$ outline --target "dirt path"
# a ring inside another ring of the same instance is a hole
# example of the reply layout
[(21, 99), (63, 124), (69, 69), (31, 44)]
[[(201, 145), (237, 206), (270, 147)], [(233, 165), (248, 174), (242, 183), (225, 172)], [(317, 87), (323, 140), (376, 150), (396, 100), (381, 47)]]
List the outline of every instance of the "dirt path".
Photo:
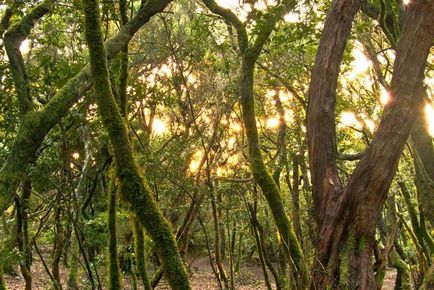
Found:
[[(191, 278), (192, 288), (196, 290), (215, 290), (219, 288), (212, 270), (208, 257), (201, 257), (194, 260), (191, 267), (193, 274)], [(235, 289), (240, 290), (263, 290), (267, 289), (264, 282), (262, 270), (259, 265), (250, 264), (242, 266), (238, 274), (235, 275)], [(50, 289), (52, 284), (47, 274), (39, 260), (35, 260), (32, 267), (33, 283), (32, 289), (37, 290), (43, 290)], [(5, 275), (5, 279), (10, 290), (19, 290), (24, 289), (25, 282), (20, 274), (16, 276)], [(393, 290), (396, 275), (395, 271), (390, 270), (386, 272), (383, 290)], [(80, 289), (90, 289), (86, 287), (87, 283), (85, 274), (81, 271), (79, 272), (80, 282), (79, 280)], [(67, 289), (66, 285), (67, 277), (67, 269), (62, 266), (61, 271), (62, 288)], [(125, 278), (123, 282), (123, 290), (132, 290), (130, 278)], [(162, 281), (156, 289), (161, 290), (170, 289), (164, 281)], [(100, 275), (105, 285), (105, 278), (104, 269), (101, 269)], [(271, 274), (269, 279), (273, 280)], [(19, 273), (18, 268), (16, 273)]]

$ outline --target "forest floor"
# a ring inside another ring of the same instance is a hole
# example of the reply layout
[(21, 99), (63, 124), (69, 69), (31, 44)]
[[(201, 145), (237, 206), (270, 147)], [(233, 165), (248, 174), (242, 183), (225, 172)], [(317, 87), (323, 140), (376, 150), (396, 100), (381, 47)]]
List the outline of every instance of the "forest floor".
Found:
[[(191, 281), (193, 289), (198, 290), (214, 290), (219, 288), (209, 262), (209, 257), (201, 257), (194, 260), (192, 264), (192, 274)], [(266, 289), (262, 271), (259, 265), (252, 263), (247, 263), (242, 266), (238, 274), (235, 275), (235, 289), (244, 290), (259, 289), (257, 290)], [(39, 259), (35, 256), (35, 260), (32, 266), (33, 285), (32, 289), (37, 290), (42, 290), (51, 289), (52, 284), (48, 275)], [(24, 289), (25, 282), (17, 268), (17, 276), (4, 275), (6, 282), (10, 290), (19, 290)], [(394, 289), (395, 271), (387, 271), (384, 283), (383, 290), (390, 290)], [(66, 284), (68, 273), (65, 267), (61, 265), (60, 273), (63, 289), (67, 289)], [(81, 289), (89, 289), (85, 274), (81, 272), (79, 284)], [(132, 289), (130, 278), (125, 278), (123, 282), (123, 290), (127, 290)], [(159, 285), (156, 289), (161, 290), (170, 289), (164, 281), (161, 281)], [(106, 276), (102, 268), (100, 274), (102, 281), (104, 285)]]

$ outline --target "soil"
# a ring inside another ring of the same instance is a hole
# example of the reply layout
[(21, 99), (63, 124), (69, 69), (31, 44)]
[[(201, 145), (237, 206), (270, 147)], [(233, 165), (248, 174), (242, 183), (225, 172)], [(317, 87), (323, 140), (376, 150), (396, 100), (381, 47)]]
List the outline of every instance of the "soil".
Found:
[[(214, 290), (219, 288), (212, 270), (208, 257), (199, 257), (193, 261), (189, 261), (191, 264), (192, 276), (190, 280), (192, 284), (192, 288), (196, 290)], [(255, 263), (243, 264), (238, 274), (234, 276), (235, 284), (235, 289), (240, 290), (263, 289), (267, 289), (265, 285), (261, 268)], [(52, 283), (41, 262), (35, 256), (35, 260), (32, 266), (33, 285), (32, 289), (37, 290), (42, 290), (51, 289)], [(6, 282), (10, 290), (19, 290), (24, 289), (25, 282), (17, 268), (17, 276), (5, 275)], [(384, 282), (383, 290), (393, 290), (396, 272), (388, 270)], [(80, 289), (89, 289), (85, 273), (79, 271), (79, 276), (82, 279), (79, 281)], [(62, 289), (67, 289), (66, 284), (67, 276), (67, 269), (62, 265), (61, 270)], [(132, 289), (131, 284), (131, 278), (124, 275), (123, 289), (127, 290)], [(163, 279), (156, 289), (161, 290), (170, 289)], [(99, 274), (102, 284), (105, 284), (105, 276), (104, 269), (101, 269)], [(269, 279), (273, 280), (271, 274)], [(275, 285), (273, 284), (273, 290)]]

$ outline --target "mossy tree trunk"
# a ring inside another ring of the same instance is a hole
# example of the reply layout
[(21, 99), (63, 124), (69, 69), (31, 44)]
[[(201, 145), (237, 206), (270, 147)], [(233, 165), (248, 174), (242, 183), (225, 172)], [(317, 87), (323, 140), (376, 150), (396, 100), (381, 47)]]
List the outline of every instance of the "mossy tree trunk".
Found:
[[(59, 123), (60, 119), (68, 113), (70, 109), (89, 88), (89, 83), (90, 73), (89, 66), (86, 66), (62, 87), (58, 89), (56, 93), (42, 109), (36, 112), (32, 111), (26, 113), (22, 118), (20, 126), (8, 156), (0, 171), (0, 210), (4, 211), (8, 206), (13, 195), (16, 191), (20, 183), (25, 177), (28, 166), (34, 159), (35, 154), (42, 143), (45, 137), (55, 125)], [(150, 0), (145, 3), (134, 18), (124, 25), (116, 35), (106, 41), (107, 60), (111, 60), (120, 52), (139, 29), (154, 15), (162, 11), (173, 0)]]
[(19, 263), (21, 272), (25, 281), (25, 290), (32, 290), (31, 258), (32, 260), (29, 240), (28, 223), (28, 211), (29, 201), (31, 193), (32, 188), (30, 179), (28, 177), (23, 183), (23, 190), (22, 195), (15, 198), (16, 210), (16, 218), (17, 236), (16, 241), (18, 249), (22, 256)]
[[(55, 226), (55, 232), (53, 250), (54, 248), (52, 264), (52, 274), (54, 279), (59, 287), (61, 287), (60, 270), (59, 266), (64, 244), (63, 245), (64, 237), (64, 230), (62, 222), (62, 211), (60, 204), (56, 206), (54, 214)], [(58, 202), (61, 202), (61, 198), (58, 198)], [(60, 196), (60, 193), (57, 194)]]
[(241, 58), (240, 83), (239, 85), (244, 127), (245, 127), (248, 146), (248, 154), (250, 167), (255, 181), (261, 189), (267, 201), (270, 208), (280, 236), (287, 261), (293, 261), (292, 270), (292, 276), (297, 280), (292, 282), (294, 287), (302, 288), (307, 283), (306, 268), (304, 256), (299, 243), (289, 219), (285, 211), (282, 198), (278, 186), (266, 166), (262, 157), (260, 146), (258, 130), (256, 124), (256, 119), (254, 93), (253, 89), (254, 85), (254, 79), (255, 65), (263, 47), (271, 34), (276, 24), (296, 3), (291, 1), (284, 1), (273, 10), (263, 16), (267, 24), (262, 26), (257, 33), (255, 42), (250, 46), (247, 31), (245, 26), (231, 10), (222, 8), (213, 0), (202, 0), (205, 4), (212, 12), (221, 16), (236, 28)]
[[(434, 289), (434, 263), (433, 263), (430, 268), (428, 272), (425, 276), (424, 280), (420, 288), (420, 290), (427, 290)], [(431, 259), (434, 260), (434, 257)]]
[(221, 247), (225, 245), (223, 245), (221, 239), (220, 220), (220, 216), (219, 211), (217, 207), (217, 203), (213, 184), (208, 184), (209, 188), (210, 200), (212, 211), (214, 230), (214, 255), (217, 268), (217, 272), (220, 280), (224, 282), (225, 289), (229, 289), (229, 281), (225, 270), (223, 265), (222, 258), (222, 252)]
[(142, 228), (142, 224), (138, 221), (134, 214), (130, 219), (131, 226), (133, 230), (134, 238), (134, 248), (136, 263), (136, 268), (137, 276), (139, 276), (142, 281), (145, 290), (151, 290), (153, 289), (150, 283), (149, 277), (147, 271), (146, 262), (146, 258), (144, 233)]
[(359, 1), (350, 1), (338, 0), (333, 2), (332, 7), (326, 19), (311, 79), (308, 113), (308, 131), (309, 152), (313, 186), (314, 201), (319, 227), (319, 237), (313, 283), (310, 289), (325, 289), (331, 282), (330, 276), (334, 279), (343, 274), (340, 268), (340, 253), (344, 245), (347, 250), (348, 260), (348, 286), (352, 289), (376, 289), (371, 260), (376, 224), (393, 178), (396, 172), (399, 159), (416, 117), (417, 107), (422, 101), (422, 85), (425, 67), (434, 32), (434, 4), (430, 1), (414, 1), (407, 5), (406, 14), (401, 38), (397, 45), (391, 88), (391, 102), (387, 105), (382, 119), (373, 139), (344, 188), (339, 178), (336, 165), (335, 114), (334, 116), (337, 79), (346, 41), (350, 32), (353, 19), (361, 4)]
[(108, 256), (107, 260), (108, 272), (107, 289), (114, 290), (121, 289), (120, 267), (119, 266), (117, 246), (117, 238), (116, 215), (117, 206), (116, 197), (116, 189), (113, 185), (109, 187), (108, 194), (108, 231), (109, 235), (108, 248)]
[(72, 232), (71, 239), (72, 237), (71, 246), (71, 251), (69, 265), (68, 279), (67, 286), (69, 290), (77, 290), (79, 289), (77, 279), (78, 266), (80, 251), (79, 253), (78, 237), (76, 237)]
[(149, 188), (140, 173), (133, 155), (131, 145), (127, 133), (127, 129), (123, 120), (118, 106), (111, 90), (105, 49), (103, 45), (98, 2), (94, 0), (82, 0), (85, 17), (85, 34), (89, 50), (91, 71), (98, 108), (112, 145), (115, 164), (115, 169), (122, 198), (130, 204), (132, 210), (157, 245), (157, 251), (161, 259), (165, 275), (171, 287), (178, 289), (190, 289), (187, 275), (169, 224), (163, 216), (156, 203)]

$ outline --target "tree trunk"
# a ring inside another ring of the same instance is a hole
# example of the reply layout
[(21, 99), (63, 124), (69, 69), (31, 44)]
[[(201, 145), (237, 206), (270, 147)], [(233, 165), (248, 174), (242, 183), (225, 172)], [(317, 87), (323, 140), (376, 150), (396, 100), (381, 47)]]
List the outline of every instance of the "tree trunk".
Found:
[(21, 272), (25, 281), (25, 290), (31, 290), (32, 286), (31, 263), (31, 254), (28, 233), (28, 216), (27, 216), (29, 201), (31, 193), (32, 188), (30, 179), (28, 177), (23, 184), (23, 192), (21, 197), (16, 197), (16, 213), (17, 235), (17, 243), (18, 249), (22, 255), (19, 263)]
[(71, 234), (71, 250), (69, 266), (68, 281), (68, 289), (71, 290), (77, 290), (79, 289), (77, 281), (78, 264), (80, 255), (78, 241), (78, 237), (75, 236), (77, 235)]
[(152, 289), (147, 272), (146, 265), (146, 257), (145, 248), (144, 233), (142, 227), (142, 225), (138, 222), (137, 218), (132, 215), (130, 219), (131, 225), (133, 230), (134, 238), (134, 247), (136, 263), (137, 274), (141, 279), (145, 290), (152, 290)]
[[(25, 176), (29, 163), (34, 160), (35, 154), (42, 143), (45, 137), (50, 131), (79, 99), (90, 88), (89, 83), (90, 71), (87, 65), (76, 75), (72, 78), (61, 88), (57, 92), (44, 107), (42, 110), (35, 112), (28, 112), (23, 117), (18, 131), (8, 156), (0, 171), (0, 210), (5, 210), (8, 206), (11, 198), (16, 191), (18, 186)], [(112, 60), (124, 47), (139, 29), (153, 16), (163, 10), (172, 0), (150, 0), (139, 10), (138, 14), (122, 27), (120, 31), (106, 42), (107, 59)]]
[(275, 8), (272, 13), (264, 16), (268, 21), (267, 25), (262, 26), (253, 44), (250, 45), (246, 28), (236, 15), (231, 10), (222, 8), (213, 0), (203, 0), (206, 6), (213, 12), (223, 17), (236, 28), (238, 36), (238, 46), (240, 50), (241, 58), (241, 67), (239, 81), (240, 97), (240, 101), (242, 109), (242, 117), (247, 139), (249, 164), (255, 181), (261, 189), (265, 197), (270, 208), (280, 236), (282, 241), (283, 249), (286, 259), (291, 262), (291, 273), (295, 287), (302, 287), (307, 282), (306, 267), (302, 250), (289, 219), (285, 211), (280, 191), (275, 181), (266, 166), (263, 159), (260, 146), (258, 130), (256, 124), (255, 104), (253, 87), (254, 83), (254, 75), (255, 65), (264, 45), (271, 34), (276, 24), (291, 7), (292, 9), (296, 2), (289, 3), (285, 1)]
[(169, 224), (160, 211), (149, 188), (140, 173), (133, 155), (131, 145), (127, 134), (127, 130), (111, 90), (105, 49), (103, 45), (98, 4), (96, 0), (83, 0), (83, 8), (85, 15), (85, 35), (89, 49), (92, 78), (95, 87), (96, 99), (99, 111), (105, 127), (108, 132), (113, 149), (116, 173), (119, 183), (121, 197), (130, 204), (132, 209), (157, 246), (157, 251), (162, 260), (162, 265), (169, 284), (177, 289), (190, 289), (190, 285)]
[[(392, 100), (388, 105), (373, 140), (349, 180), (344, 190), (337, 174), (336, 160), (336, 147), (334, 117), (335, 92), (339, 66), (354, 15), (359, 8), (360, 3), (337, 0), (333, 5), (326, 20), (312, 77), (309, 103), (308, 128), (309, 151), (313, 181), (313, 191), (319, 229), (316, 264), (311, 289), (325, 289), (330, 282), (330, 274), (333, 280), (348, 276), (348, 286), (352, 289), (376, 289), (371, 259), (374, 240), (375, 226), (392, 180), (395, 174), (399, 159), (416, 117), (416, 107), (421, 103), (423, 74), (434, 31), (434, 4), (430, 1), (414, 1), (409, 4), (401, 38), (397, 46), (391, 89)], [(339, 267), (341, 251), (344, 245), (348, 259), (344, 264), (349, 268)]]
[(107, 260), (108, 267), (108, 273), (107, 288), (111, 290), (121, 289), (121, 283), (119, 263), (118, 257), (117, 244), (117, 238), (116, 215), (117, 206), (116, 197), (116, 189), (114, 185), (109, 186), (108, 195), (108, 231), (109, 235), (108, 248), (108, 262)]
[[(59, 203), (55, 209), (54, 214), (55, 226), (55, 230), (54, 244), (53, 248), (54, 248), (52, 264), (51, 263), (52, 273), (53, 277), (57, 284), (61, 290), (60, 269), (59, 270), (60, 259), (63, 251), (64, 231), (62, 220), (62, 211)], [(58, 192), (59, 197), (60, 196), (61, 192)], [(60, 198), (58, 198), (58, 202), (60, 202)]]
[(222, 254), (221, 248), (222, 244), (221, 239), (220, 222), (220, 218), (216, 203), (216, 199), (213, 186), (209, 185), (210, 198), (211, 202), (214, 230), (214, 254), (218, 272), (220, 278), (223, 282), (227, 290), (229, 286), (227, 275), (224, 268), (222, 261), (221, 252)]

